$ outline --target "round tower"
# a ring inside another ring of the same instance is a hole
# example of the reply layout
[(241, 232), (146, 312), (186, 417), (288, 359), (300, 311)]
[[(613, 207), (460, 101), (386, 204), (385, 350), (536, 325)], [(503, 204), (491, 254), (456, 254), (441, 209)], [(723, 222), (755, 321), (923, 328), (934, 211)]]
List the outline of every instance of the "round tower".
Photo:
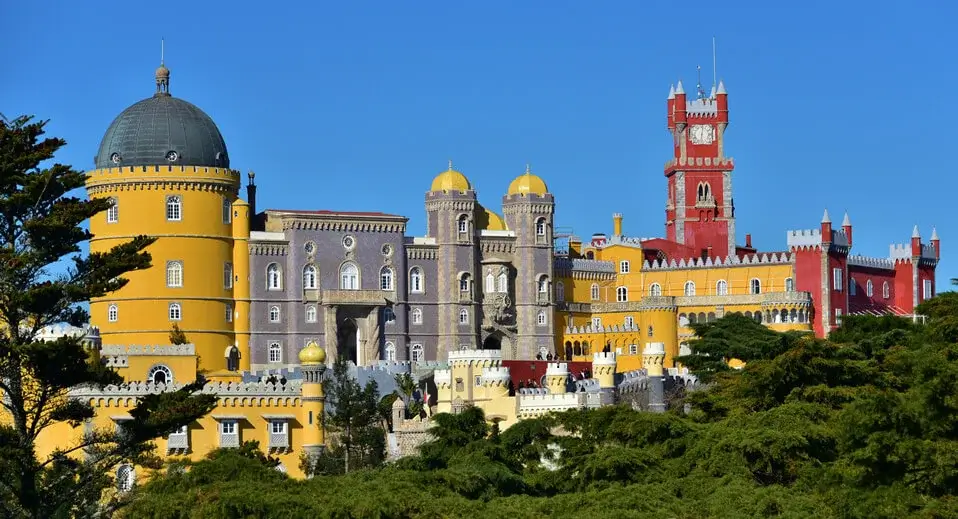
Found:
[(645, 347), (642, 355), (643, 361), (643, 365), (649, 380), (649, 409), (654, 412), (664, 412), (666, 408), (663, 364), (666, 357), (666, 351), (665, 344), (660, 342), (648, 342)]
[(569, 376), (568, 363), (554, 363), (550, 362), (547, 366), (546, 375), (546, 385), (551, 394), (563, 394), (567, 392), (567, 383)]
[[(152, 268), (124, 275), (130, 282), (120, 290), (90, 302), (91, 321), (99, 327), (105, 344), (166, 344), (173, 324), (177, 324), (194, 344), (203, 369), (214, 371), (224, 369), (235, 342), (233, 304), (233, 204), (240, 186), (240, 175), (231, 169), (225, 141), (213, 120), (195, 105), (170, 95), (170, 71), (163, 65), (156, 72), (156, 93), (130, 106), (115, 118), (105, 133), (86, 183), (89, 198), (109, 198), (115, 205), (90, 220), (90, 253), (105, 252), (139, 234), (158, 238), (147, 250), (152, 256)], [(248, 321), (248, 314), (238, 318)]]
[(298, 353), (303, 378), (302, 389), (302, 403), (300, 422), (304, 424), (303, 433), (303, 450), (309, 456), (314, 456), (319, 454), (323, 451), (325, 443), (324, 428), (324, 404), (325, 398), (322, 384), (323, 374), (325, 370), (326, 353), (316, 342), (312, 341)]
[(491, 399), (495, 399), (509, 396), (509, 386), (511, 379), (510, 369), (504, 366), (482, 367), (481, 377), (481, 381), (486, 391), (486, 398)]
[[(232, 316), (226, 315), (227, 320), (231, 320), (234, 326), (236, 355), (238, 356), (238, 368), (242, 371), (249, 371), (251, 354), (250, 347), (250, 257), (249, 250), (250, 222), (252, 217), (250, 204), (238, 198), (232, 203), (232, 237), (234, 243), (232, 253), (232, 263), (231, 268), (224, 267), (224, 286), (232, 286), (233, 305), (227, 308), (225, 312), (232, 312)], [(229, 366), (230, 370), (235, 367)]]
[(595, 352), (593, 355), (593, 376), (599, 383), (601, 389), (610, 389), (615, 387), (615, 383), (614, 379), (616, 370), (616, 354), (613, 352)]
[(641, 335), (641, 340), (651, 342), (659, 342), (665, 344), (665, 366), (672, 366), (675, 357), (679, 356), (677, 330), (678, 324), (677, 307), (672, 297), (654, 296), (645, 296), (642, 301), (640, 307), (642, 327), (640, 331)]

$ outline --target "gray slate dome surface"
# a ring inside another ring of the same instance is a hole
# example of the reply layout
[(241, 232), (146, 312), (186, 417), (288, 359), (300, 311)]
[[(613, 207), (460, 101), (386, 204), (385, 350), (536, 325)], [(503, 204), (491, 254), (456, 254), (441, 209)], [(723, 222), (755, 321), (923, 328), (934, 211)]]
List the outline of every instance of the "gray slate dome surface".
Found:
[(121, 167), (151, 165), (201, 166), (229, 168), (229, 160), (225, 141), (212, 119), (195, 105), (164, 93), (159, 93), (136, 103), (125, 110), (112, 122), (102, 140), (95, 160), (96, 168)]

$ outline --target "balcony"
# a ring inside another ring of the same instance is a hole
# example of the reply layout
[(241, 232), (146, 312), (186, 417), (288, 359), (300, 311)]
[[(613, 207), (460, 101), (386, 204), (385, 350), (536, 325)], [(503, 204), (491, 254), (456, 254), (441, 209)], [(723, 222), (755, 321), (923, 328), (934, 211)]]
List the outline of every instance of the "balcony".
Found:
[(394, 291), (369, 290), (323, 290), (321, 294), (321, 303), (328, 305), (357, 305), (374, 306), (386, 304), (387, 298), (396, 299), (396, 295)]
[(185, 454), (189, 452), (190, 446), (188, 433), (173, 433), (168, 436), (167, 441), (167, 447), (166, 451), (167, 455), (176, 454)]
[(240, 435), (237, 433), (220, 433), (219, 438), (219, 448), (238, 448), (240, 445)]

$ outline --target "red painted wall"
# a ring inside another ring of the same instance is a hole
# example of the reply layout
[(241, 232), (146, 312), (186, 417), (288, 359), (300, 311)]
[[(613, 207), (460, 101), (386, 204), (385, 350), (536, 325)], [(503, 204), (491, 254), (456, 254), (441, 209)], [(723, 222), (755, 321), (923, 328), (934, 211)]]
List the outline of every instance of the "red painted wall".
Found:
[[(510, 369), (510, 375), (514, 388), (518, 389), (520, 383), (531, 380), (537, 383), (541, 383), (541, 378), (546, 374), (547, 366), (550, 361), (527, 360), (503, 360), (502, 365)], [(592, 362), (568, 362), (568, 368), (570, 373), (578, 380), (580, 372), (592, 373)]]
[[(855, 295), (849, 294), (849, 304), (851, 312), (856, 312), (868, 308), (872, 308), (880, 312), (890, 306), (896, 306), (895, 301), (895, 282), (896, 272), (891, 270), (858, 266), (849, 266), (849, 276), (857, 283), (857, 291)], [(889, 285), (889, 298), (883, 298), (883, 285), (886, 281)], [(870, 298), (867, 294), (867, 283), (870, 279), (873, 284), (873, 294)]]
[(822, 281), (821, 262), (821, 249), (796, 249), (792, 251), (795, 262), (795, 289), (799, 291), (810, 292), (813, 306), (810, 318), (816, 335), (820, 337), (824, 335), (820, 322), (821, 302), (821, 285)]

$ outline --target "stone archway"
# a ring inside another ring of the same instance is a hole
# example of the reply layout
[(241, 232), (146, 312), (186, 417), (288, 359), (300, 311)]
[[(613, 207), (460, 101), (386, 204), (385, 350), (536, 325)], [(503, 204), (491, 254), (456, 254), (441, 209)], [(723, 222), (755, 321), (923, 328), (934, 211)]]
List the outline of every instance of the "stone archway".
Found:
[(489, 334), (485, 339), (482, 344), (481, 349), (486, 350), (502, 350), (502, 338), (497, 334)]
[(337, 355), (343, 355), (346, 360), (351, 361), (358, 366), (358, 360), (357, 356), (358, 350), (358, 328), (354, 319), (346, 319), (339, 323), (337, 331)]

